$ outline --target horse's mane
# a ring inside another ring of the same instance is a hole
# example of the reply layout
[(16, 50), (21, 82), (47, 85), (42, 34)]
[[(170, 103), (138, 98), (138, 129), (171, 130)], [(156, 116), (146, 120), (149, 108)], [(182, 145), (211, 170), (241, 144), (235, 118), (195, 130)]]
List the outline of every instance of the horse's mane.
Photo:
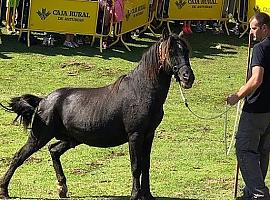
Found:
[[(166, 55), (170, 55), (168, 53), (172, 38), (179, 37), (179, 36), (175, 34), (171, 34), (166, 40), (162, 39), (162, 38), (155, 43), (144, 52), (140, 61), (137, 68), (140, 67), (144, 67), (146, 75), (146, 76), (152, 80), (156, 80), (159, 72), (161, 70), (167, 71), (169, 70), (167, 65), (162, 65), (162, 64), (159, 57), (159, 47), (162, 42), (165, 42), (165, 46), (164, 50)], [(121, 75), (117, 80), (112, 86), (112, 93), (117, 92), (122, 81), (126, 76), (127, 75)], [(187, 40), (182, 37), (180, 37), (180, 39), (186, 47), (190, 50), (192, 49), (187, 41)]]
[(119, 77), (112, 85), (111, 93), (113, 94), (118, 92), (119, 88), (120, 85), (122, 81), (126, 76), (127, 75), (123, 75)]
[(146, 70), (146, 75), (151, 79), (155, 79), (157, 76), (159, 69), (160, 64), (159, 59), (159, 52), (158, 54), (159, 49), (159, 45), (161, 42), (161, 40), (158, 41), (150, 47), (147, 51), (143, 53), (141, 60), (139, 62), (139, 66), (146, 66), (147, 72)]
[(166, 40), (161, 38), (160, 40), (159, 40), (154, 44), (143, 54), (141, 59), (139, 63), (139, 66), (146, 66), (146, 73), (149, 78), (153, 80), (155, 80), (160, 70), (167, 71), (169, 70), (168, 66), (165, 64), (163, 65), (160, 60), (159, 55), (159, 47), (162, 42), (164, 42), (164, 47), (165, 45), (164, 52), (167, 55), (169, 55), (169, 49), (171, 45), (171, 40), (176, 37), (181, 40), (181, 41), (191, 53), (191, 47), (185, 38), (181, 37), (180, 37), (176, 34), (172, 34)]

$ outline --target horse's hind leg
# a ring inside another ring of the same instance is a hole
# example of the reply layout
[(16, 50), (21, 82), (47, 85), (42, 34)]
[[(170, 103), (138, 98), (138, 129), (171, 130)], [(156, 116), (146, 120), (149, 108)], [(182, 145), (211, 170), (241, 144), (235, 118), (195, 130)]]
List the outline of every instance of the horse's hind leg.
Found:
[(47, 142), (52, 138), (43, 138), (37, 139), (31, 132), (28, 138), (28, 140), (26, 144), (15, 154), (11, 162), (10, 166), (8, 170), (3, 177), (0, 182), (0, 199), (3, 198), (9, 198), (8, 191), (8, 186), (11, 179), (15, 171), (19, 166), (23, 164), (24, 161), (28, 158), (34, 153), (47, 144)]
[(72, 141), (59, 141), (49, 146), (49, 150), (52, 158), (53, 164), (54, 170), (55, 168), (56, 175), (58, 182), (58, 187), (59, 197), (62, 198), (66, 198), (67, 196), (67, 191), (68, 191), (66, 183), (66, 178), (64, 174), (60, 159), (60, 156), (65, 153), (65, 152), (71, 148), (73, 148), (78, 145), (79, 145), (79, 143)]

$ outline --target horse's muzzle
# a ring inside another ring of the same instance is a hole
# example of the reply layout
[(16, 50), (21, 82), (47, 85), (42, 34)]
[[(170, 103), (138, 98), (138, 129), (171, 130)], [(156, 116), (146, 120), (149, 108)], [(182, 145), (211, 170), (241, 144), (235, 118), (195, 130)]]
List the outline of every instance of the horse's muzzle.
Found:
[(185, 65), (183, 66), (179, 69), (178, 76), (180, 77), (180, 81), (181, 85), (184, 89), (188, 89), (191, 88), (194, 82), (195, 78), (193, 71), (190, 66)]

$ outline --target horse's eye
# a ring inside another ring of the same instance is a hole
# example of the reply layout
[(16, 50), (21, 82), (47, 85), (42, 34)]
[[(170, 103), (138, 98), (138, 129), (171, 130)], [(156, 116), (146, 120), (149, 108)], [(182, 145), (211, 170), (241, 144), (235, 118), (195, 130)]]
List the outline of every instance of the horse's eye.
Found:
[(178, 52), (182, 54), (183, 52), (182, 46), (179, 44), (178, 45)]

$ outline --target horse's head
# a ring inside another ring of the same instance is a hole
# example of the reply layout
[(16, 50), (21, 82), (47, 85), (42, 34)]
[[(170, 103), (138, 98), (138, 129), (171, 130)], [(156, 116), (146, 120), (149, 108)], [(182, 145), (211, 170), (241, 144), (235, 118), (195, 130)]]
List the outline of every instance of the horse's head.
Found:
[(162, 37), (161, 41), (159, 45), (159, 56), (161, 64), (165, 71), (171, 75), (175, 75), (174, 76), (178, 82), (179, 81), (182, 87), (186, 89), (191, 88), (195, 78), (193, 71), (191, 68), (189, 59), (189, 55), (190, 49), (188, 44), (186, 40), (182, 37), (182, 33), (179, 35), (174, 34), (170, 35), (164, 32), (162, 35)]

